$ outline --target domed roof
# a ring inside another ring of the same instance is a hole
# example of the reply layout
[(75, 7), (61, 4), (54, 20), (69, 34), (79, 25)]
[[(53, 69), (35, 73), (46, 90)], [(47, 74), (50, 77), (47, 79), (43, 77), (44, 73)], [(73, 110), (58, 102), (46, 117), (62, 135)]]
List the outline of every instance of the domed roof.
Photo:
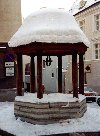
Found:
[(16, 47), (21, 45), (25, 45), (30, 43), (35, 42), (57, 43), (75, 43), (82, 42), (86, 45), (90, 44), (89, 43), (88, 39), (86, 37), (79, 27), (74, 18), (72, 15), (73, 14), (68, 13), (63, 9), (48, 9), (44, 8), (46, 9), (40, 9), (39, 11), (35, 12), (29, 16), (25, 19), (22, 25), (19, 29), (13, 36), (9, 42), (10, 43), (8, 43), (10, 47)]

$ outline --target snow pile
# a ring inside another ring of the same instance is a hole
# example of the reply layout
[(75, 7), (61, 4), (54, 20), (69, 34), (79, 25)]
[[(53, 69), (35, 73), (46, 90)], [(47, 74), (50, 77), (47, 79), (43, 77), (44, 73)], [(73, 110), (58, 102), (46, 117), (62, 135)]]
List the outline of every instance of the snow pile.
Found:
[(32, 103), (30, 102), (39, 103), (46, 103), (51, 102), (49, 103), (56, 102), (72, 102), (81, 101), (86, 98), (84, 97), (86, 96), (84, 96), (80, 94), (79, 93), (79, 98), (73, 98), (73, 94), (69, 94), (55, 93), (47, 94), (43, 94), (43, 98), (42, 99), (38, 99), (37, 97), (37, 93), (33, 94), (29, 93), (25, 93), (24, 96), (16, 96), (15, 100), (24, 102), (28, 102)]
[(19, 29), (13, 36), (9, 42), (9, 47), (16, 47), (21, 45), (25, 45), (34, 42), (40, 42), (53, 43), (51, 42), (58, 43), (77, 43), (82, 42), (88, 46), (89, 46), (89, 42), (85, 35), (84, 34), (79, 27), (74, 18), (72, 15), (73, 14), (68, 13), (63, 9), (40, 9), (39, 11), (35, 12), (29, 16), (25, 19), (22, 25)]
[(73, 3), (75, 4), (73, 4), (71, 9), (70, 10), (71, 14), (72, 12), (73, 14), (74, 15), (83, 10), (96, 3), (100, 1), (100, 0), (83, 0), (87, 3), (82, 7), (84, 8), (80, 8), (80, 1), (82, 0), (75, 0), (77, 1)]
[(4, 103), (0, 103), (0, 129), (2, 129), (8, 132), (16, 135), (17, 136), (34, 136), (45, 135), (61, 133), (76, 132), (90, 132), (100, 131), (100, 107), (95, 103), (91, 104), (93, 103), (88, 104), (87, 112), (85, 114), (82, 118), (74, 119), (70, 119), (63, 121), (62, 121), (59, 123), (52, 124), (46, 125), (32, 125), (32, 124), (20, 121), (20, 119), (18, 119), (16, 120), (14, 116), (14, 107), (13, 103), (9, 103), (8, 102)]

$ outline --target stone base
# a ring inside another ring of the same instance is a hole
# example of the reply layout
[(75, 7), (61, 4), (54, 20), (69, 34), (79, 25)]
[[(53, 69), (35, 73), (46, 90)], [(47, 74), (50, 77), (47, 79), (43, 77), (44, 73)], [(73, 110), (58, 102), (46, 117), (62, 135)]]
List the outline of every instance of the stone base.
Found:
[(34, 124), (47, 124), (56, 123), (63, 120), (75, 118), (79, 118), (83, 116), (87, 109), (86, 100), (87, 99), (83, 99), (83, 100), (79, 102), (80, 101), (74, 102), (62, 102), (46, 103), (32, 103), (19, 101), (15, 100), (14, 105), (14, 113), (16, 117), (20, 117), (21, 120), (24, 121)]
[(4, 101), (14, 102), (16, 95), (16, 88), (13, 88), (9, 89), (0, 89), (0, 102), (6, 102)]
[[(6, 102), (6, 101), (10, 102), (14, 102), (16, 96), (17, 90), (16, 88), (12, 88), (8, 89), (0, 89), (0, 102)], [(24, 95), (24, 87), (22, 90), (22, 91)]]

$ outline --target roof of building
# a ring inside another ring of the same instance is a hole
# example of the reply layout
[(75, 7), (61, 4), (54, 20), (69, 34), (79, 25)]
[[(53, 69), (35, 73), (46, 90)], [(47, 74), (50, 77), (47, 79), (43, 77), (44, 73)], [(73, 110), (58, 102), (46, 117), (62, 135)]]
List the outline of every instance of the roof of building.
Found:
[(25, 19), (22, 25), (19, 29), (13, 36), (9, 42), (9, 47), (16, 47), (21, 45), (25, 45), (34, 42), (38, 42), (55, 43), (77, 43), (82, 42), (86, 45), (88, 46), (89, 44), (89, 42), (87, 38), (80, 28), (79, 27), (75, 20), (75, 18), (71, 15), (73, 14), (68, 13), (63, 9), (50, 9), (44, 8), (46, 9), (40, 9), (39, 11), (35, 12), (29, 16)]
[(72, 6), (70, 10), (70, 12), (74, 15), (79, 13), (89, 8), (97, 3), (99, 3), (100, 1), (100, 0), (76, 0)]

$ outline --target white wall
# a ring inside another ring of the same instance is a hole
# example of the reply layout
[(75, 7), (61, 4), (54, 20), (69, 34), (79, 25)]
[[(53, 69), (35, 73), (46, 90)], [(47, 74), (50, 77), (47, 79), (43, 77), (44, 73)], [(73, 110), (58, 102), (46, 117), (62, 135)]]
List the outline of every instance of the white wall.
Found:
[[(51, 66), (46, 66), (45, 70), (43, 67), (42, 71), (43, 79), (42, 78), (43, 82), (43, 83), (45, 87), (45, 91), (48, 92), (57, 92), (58, 88), (58, 72), (57, 74), (58, 70), (58, 58), (53, 56), (51, 56), (51, 58), (53, 61), (51, 64)], [(30, 57), (28, 56), (23, 56), (23, 72), (24, 70), (23, 75), (23, 81), (25, 81), (25, 64), (30, 63)], [(62, 66), (65, 71), (67, 68), (68, 61), (67, 56), (64, 56), (62, 59), (62, 65), (64, 66)], [(37, 79), (37, 57), (35, 57), (35, 71), (36, 75), (35, 75)], [(63, 77), (62, 75), (63, 83), (63, 88), (64, 86), (64, 79), (65, 81), (64, 77), (64, 74), (66, 74), (66, 72), (63, 72)], [(46, 56), (44, 56), (43, 55), (42, 60), (46, 60)], [(52, 77), (52, 72), (54, 73), (54, 77)]]

